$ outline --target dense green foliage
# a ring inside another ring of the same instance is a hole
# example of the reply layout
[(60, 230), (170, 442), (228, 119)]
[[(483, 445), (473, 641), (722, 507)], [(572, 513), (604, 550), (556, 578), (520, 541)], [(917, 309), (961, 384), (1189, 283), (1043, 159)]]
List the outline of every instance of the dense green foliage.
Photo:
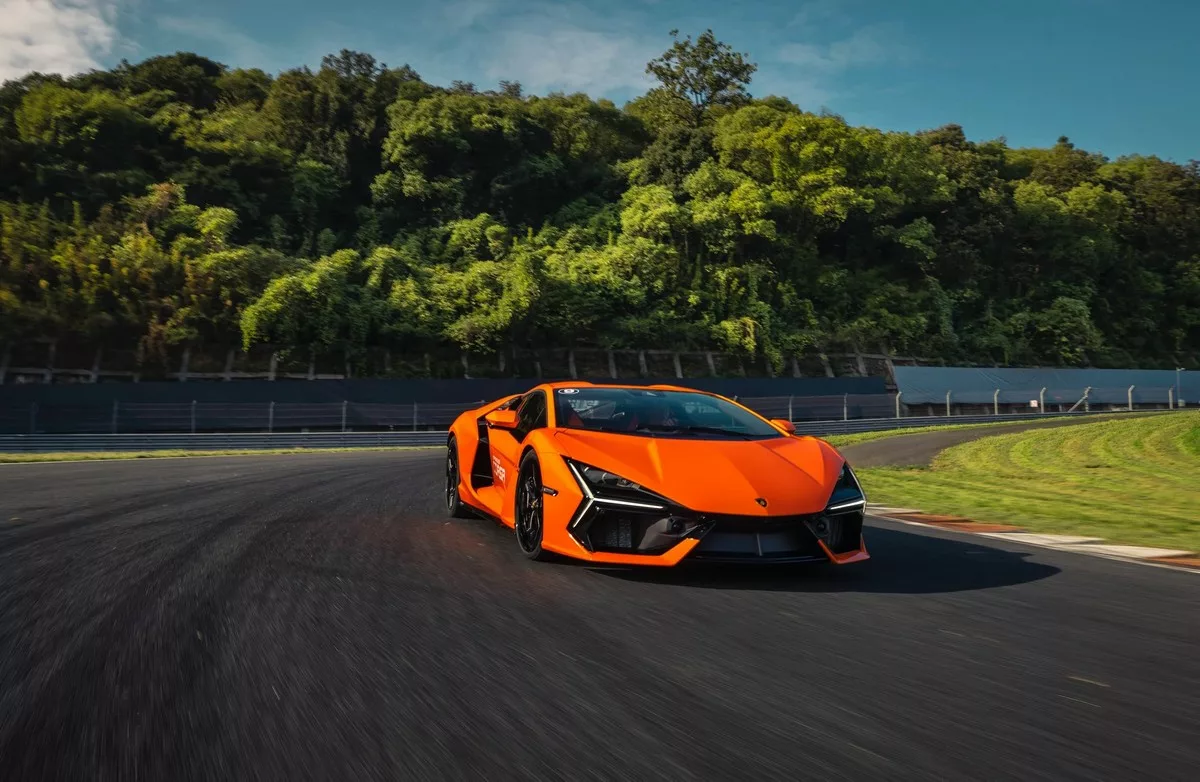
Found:
[(1050, 149), (1010, 149), (1001, 141), (971, 143), (956, 125), (911, 135), (850, 126), (837, 116), (806, 112), (782, 98), (754, 99), (745, 89), (756, 67), (708, 34), (680, 40), (647, 68), (661, 84), (623, 108), (583, 95), (526, 96), (515, 82), (487, 92), (459, 82), (447, 88), (426, 84), (410, 67), (390, 68), (354, 51), (274, 76), (182, 53), (68, 78), (35, 74), (0, 87), (0, 344), (40, 336), (157, 351), (180, 345), (267, 345), (345, 355), (352, 364), (373, 346), (407, 354), (435, 351), (579, 346), (725, 350), (775, 362), (812, 350), (881, 349), (955, 362), (1143, 366), (1193, 365), (1200, 342), (1200, 169), (1145, 156), (1108, 160), (1061, 141)]

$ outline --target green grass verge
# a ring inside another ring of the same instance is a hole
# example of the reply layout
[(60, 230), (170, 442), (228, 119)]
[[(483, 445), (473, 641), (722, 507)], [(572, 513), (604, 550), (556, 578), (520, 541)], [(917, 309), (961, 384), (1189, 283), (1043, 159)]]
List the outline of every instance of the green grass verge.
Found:
[(1116, 542), (1200, 551), (1200, 413), (1182, 413), (1126, 418), (988, 437), (949, 448), (938, 455), (930, 468), (869, 468), (858, 472), (872, 502), (1025, 527), (1033, 531), (1088, 535)]
[(370, 447), (336, 448), (294, 448), (272, 449), (218, 450), (169, 450), (130, 452), (71, 452), (49, 453), (0, 453), (0, 463), (72, 462), (77, 461), (149, 459), (192, 457), (242, 456), (258, 456), (267, 455), (337, 453), (369, 451), (405, 451), (434, 449), (439, 446), (376, 446)]
[[(886, 438), (928, 432), (973, 429), (986, 429), (1027, 424), (1035, 424), (1040, 422), (1065, 419), (1080, 420), (1076, 417), (1047, 414), (1044, 418), (994, 422), (979, 424), (955, 424), (927, 426), (827, 436), (820, 438), (835, 446), (839, 447)], [(1098, 414), (1093, 420), (1108, 420), (1111, 416)], [(1114, 415), (1139, 415), (1136, 413), (1122, 413)]]

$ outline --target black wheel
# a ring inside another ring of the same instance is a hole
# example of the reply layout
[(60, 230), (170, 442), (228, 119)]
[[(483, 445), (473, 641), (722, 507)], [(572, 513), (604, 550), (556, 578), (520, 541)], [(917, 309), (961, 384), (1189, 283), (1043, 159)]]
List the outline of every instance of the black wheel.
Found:
[(456, 438), (452, 437), (448, 440), (446, 457), (445, 496), (446, 507), (448, 515), (455, 518), (469, 518), (471, 514), (468, 508), (461, 500), (458, 489), (460, 478)]
[(542, 548), (543, 532), (543, 489), (538, 461), (532, 452), (523, 458), (520, 467), (516, 496), (515, 529), (517, 541), (521, 551), (529, 558), (540, 562), (550, 558), (550, 554)]

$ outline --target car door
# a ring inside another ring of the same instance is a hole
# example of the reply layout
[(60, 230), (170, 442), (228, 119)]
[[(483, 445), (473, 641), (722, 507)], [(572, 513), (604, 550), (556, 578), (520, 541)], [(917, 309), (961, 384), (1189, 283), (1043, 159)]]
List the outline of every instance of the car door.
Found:
[(500, 488), (506, 499), (504, 507), (508, 508), (511, 504), (508, 500), (517, 482), (517, 474), (520, 456), (524, 443), (530, 432), (547, 425), (547, 402), (545, 392), (541, 390), (536, 390), (526, 395), (517, 409), (517, 426), (511, 430), (492, 427), (489, 431), (489, 440), (494, 484)]

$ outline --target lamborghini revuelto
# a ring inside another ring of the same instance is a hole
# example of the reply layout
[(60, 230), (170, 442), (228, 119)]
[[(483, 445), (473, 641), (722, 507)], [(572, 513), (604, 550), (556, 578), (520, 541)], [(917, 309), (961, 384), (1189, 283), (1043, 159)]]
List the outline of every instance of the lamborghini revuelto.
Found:
[(462, 414), (453, 422), (446, 447), (446, 511), (456, 518), (483, 513), (514, 529), (519, 549), (530, 559), (544, 559), (554, 554), (598, 563), (673, 566), (683, 561), (852, 563), (868, 559), (862, 532), (866, 498), (850, 466), (829, 443), (798, 434), (789, 420), (767, 419), (723, 396), (672, 386), (627, 386), (575, 382), (541, 384), (527, 393), (501, 399)]

